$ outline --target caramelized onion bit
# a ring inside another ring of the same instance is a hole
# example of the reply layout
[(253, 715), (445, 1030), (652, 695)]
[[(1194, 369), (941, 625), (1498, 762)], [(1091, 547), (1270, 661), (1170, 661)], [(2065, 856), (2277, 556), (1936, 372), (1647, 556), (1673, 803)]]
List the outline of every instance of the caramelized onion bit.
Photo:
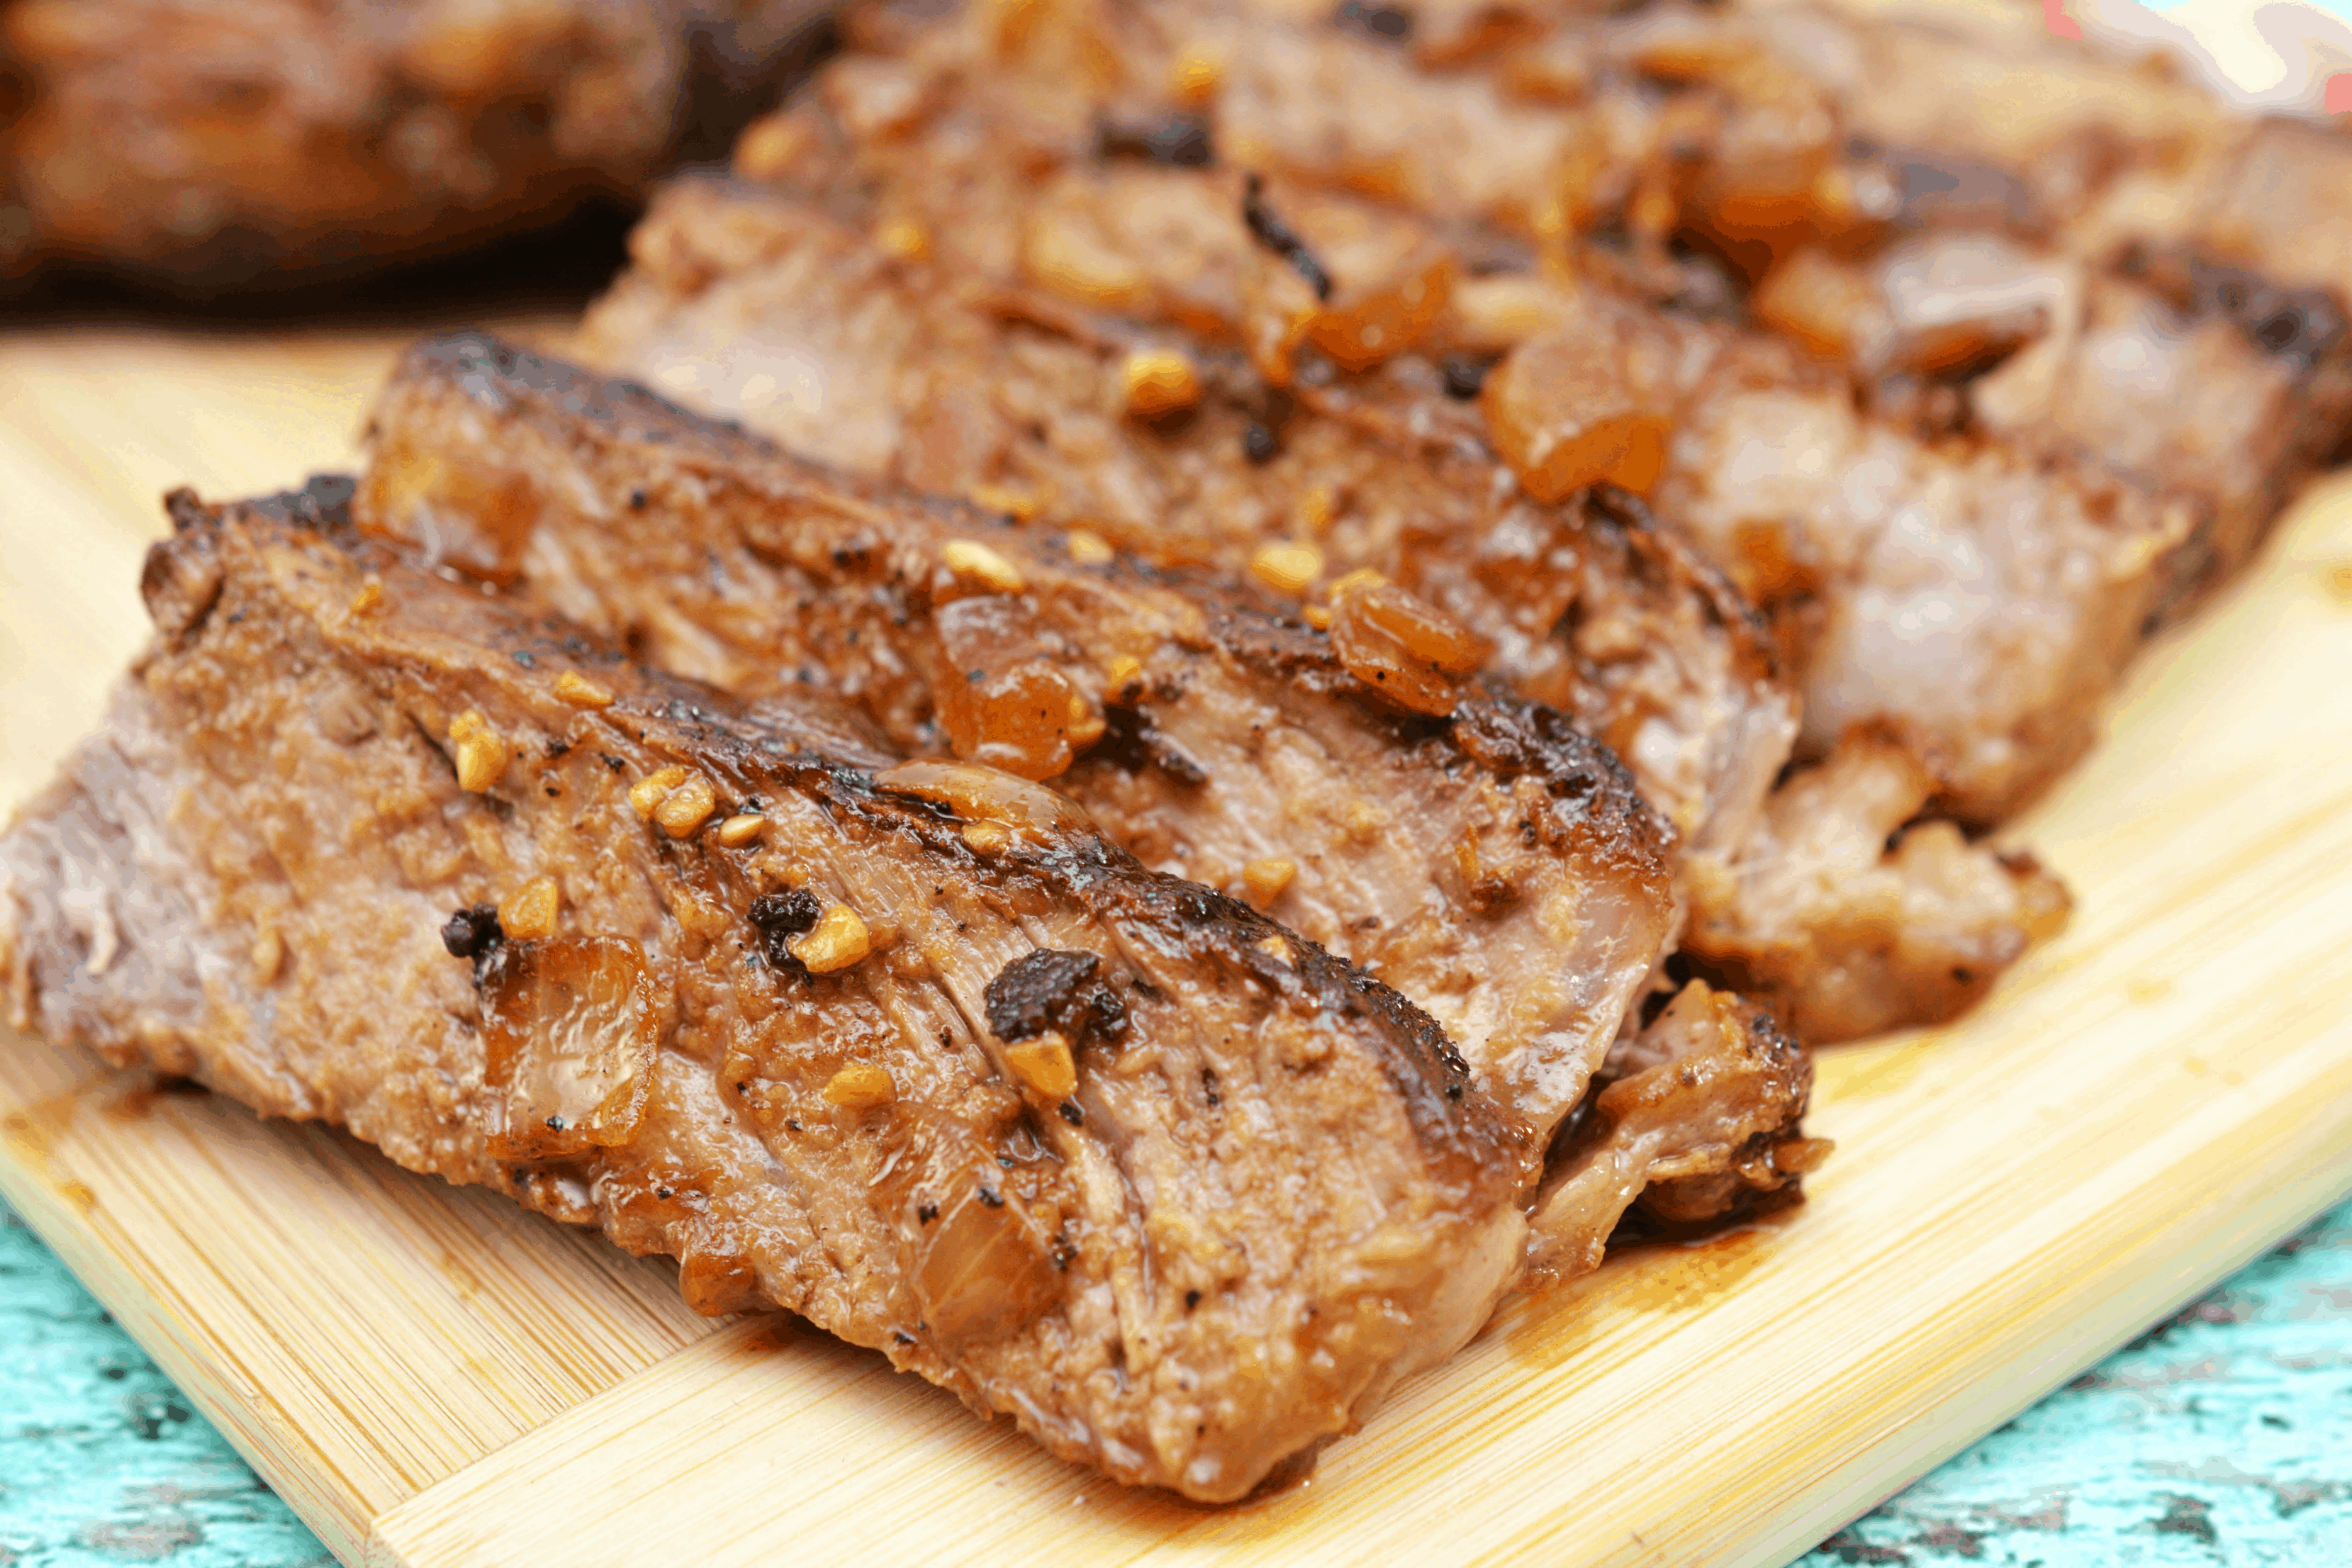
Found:
[(417, 548), (430, 563), (450, 564), (470, 574), (509, 584), (520, 574), (523, 556), (539, 516), (539, 495), (529, 474), (452, 461), (441, 455), (397, 446), (377, 452), (362, 480), (352, 513), (365, 530)]
[(1602, 479), (1640, 494), (1653, 488), (1662, 472), (1672, 420), (1671, 389), (1663, 353), (1603, 322), (1581, 323), (1533, 337), (1502, 361), (1487, 377), (1482, 401), (1494, 443), (1529, 496), (1548, 503)]
[(637, 942), (614, 936), (506, 942), (482, 971), (483, 1029), (487, 1049), (485, 1082), (489, 1097), (488, 1149), (499, 1159), (536, 1161), (561, 1158), (629, 1142), (642, 1116), (654, 1067), (658, 1026), (654, 986)]
[(1003, 1184), (1003, 1173), (993, 1161), (978, 1161), (948, 1181), (939, 1194), (935, 1214), (914, 1226), (912, 1282), (932, 1337), (946, 1346), (1006, 1337), (1047, 1309), (1058, 1296), (1048, 1241), (1016, 1194)]
[(950, 666), (938, 688), (938, 716), (956, 755), (1031, 779), (1049, 778), (1067, 770), (1080, 743), (1070, 733), (1083, 700), (1041, 643), (1033, 606), (1024, 599), (992, 594), (955, 600), (937, 611), (940, 647)]
[(967, 823), (999, 823), (1043, 844), (1053, 834), (1092, 830), (1091, 821), (1075, 802), (1055, 792), (1014, 775), (982, 764), (926, 759), (901, 763), (878, 774), (875, 780), (877, 789), (944, 805)]
[(1438, 609), (1392, 583), (1352, 575), (1335, 590), (1329, 633), (1332, 647), (1347, 669), (1381, 697), (1407, 710), (1436, 716), (1451, 711), (1458, 697), (1462, 679), (1483, 664), (1486, 652), (1484, 641)]

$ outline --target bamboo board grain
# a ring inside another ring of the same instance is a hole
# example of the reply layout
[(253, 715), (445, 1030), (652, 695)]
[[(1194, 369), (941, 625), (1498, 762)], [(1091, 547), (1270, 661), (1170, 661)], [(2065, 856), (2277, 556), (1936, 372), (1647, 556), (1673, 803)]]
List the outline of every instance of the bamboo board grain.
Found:
[[(258, 1121), (214, 1099), (157, 1096), (75, 1054), (0, 1034), (0, 1189), (347, 1563), (413, 1568), (486, 1564), (1379, 1560), (1738, 1564), (1780, 1563), (2010, 1415), (2352, 1187), (2352, 491), (2342, 483), (2301, 505), (2246, 580), (2143, 663), (2100, 751), (2021, 827), (2082, 900), (2075, 921), (1962, 1025), (1826, 1055), (1814, 1126), (1841, 1143), (1804, 1210), (1706, 1247), (1634, 1253), (1551, 1298), (1515, 1300), (1461, 1358), (1410, 1384), (1293, 1490), (1220, 1512), (1119, 1489), (1059, 1463), (869, 1354), (781, 1321), (704, 1322), (681, 1309), (666, 1271), (478, 1194), (405, 1173), (348, 1139)], [(409, 330), (231, 337), (96, 328), (0, 339), (0, 801), (35, 788), (144, 631), (133, 584), (160, 489), (185, 479), (218, 495), (271, 487), (345, 460), (368, 392)]]

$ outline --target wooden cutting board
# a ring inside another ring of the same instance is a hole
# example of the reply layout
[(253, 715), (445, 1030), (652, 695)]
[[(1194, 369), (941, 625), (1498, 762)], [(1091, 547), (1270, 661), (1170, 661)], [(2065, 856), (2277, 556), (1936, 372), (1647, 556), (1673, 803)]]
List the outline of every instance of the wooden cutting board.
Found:
[[(1825, 1055), (1812, 1126), (1841, 1145), (1801, 1210), (1705, 1247), (1638, 1251), (1549, 1298), (1515, 1300), (1461, 1357), (1406, 1387), (1289, 1491), (1219, 1511), (1122, 1489), (1058, 1462), (869, 1354), (785, 1321), (702, 1321), (680, 1307), (667, 1270), (478, 1194), (413, 1175), (337, 1134), (259, 1121), (216, 1098), (163, 1095), (84, 1056), (0, 1032), (0, 1190), (347, 1563), (378, 1565), (1379, 1560), (1743, 1564), (1782, 1562), (2011, 1415), (2352, 1188), (2352, 483), (2301, 505), (2253, 570), (2194, 626), (2149, 653), (2098, 752), (2018, 829), (2077, 889), (2078, 915), (1964, 1024)], [(415, 328), (230, 336), (110, 325), (0, 335), (0, 800), (35, 789), (145, 632), (134, 584), (163, 488), (184, 480), (215, 496), (273, 488), (347, 461), (368, 393)]]

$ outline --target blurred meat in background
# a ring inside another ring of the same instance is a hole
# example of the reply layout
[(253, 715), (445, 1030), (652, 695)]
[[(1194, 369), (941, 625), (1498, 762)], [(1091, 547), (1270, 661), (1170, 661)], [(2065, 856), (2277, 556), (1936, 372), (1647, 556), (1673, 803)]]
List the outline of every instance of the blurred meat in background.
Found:
[(25, 0), (0, 6), (0, 295), (46, 271), (99, 271), (193, 300), (268, 284), (325, 282), (562, 223), (589, 206), (630, 205), (660, 173), (684, 161), (720, 156), (743, 121), (775, 101), (824, 38), (824, 0), (255, 0), (228, 6), (193, 0)]

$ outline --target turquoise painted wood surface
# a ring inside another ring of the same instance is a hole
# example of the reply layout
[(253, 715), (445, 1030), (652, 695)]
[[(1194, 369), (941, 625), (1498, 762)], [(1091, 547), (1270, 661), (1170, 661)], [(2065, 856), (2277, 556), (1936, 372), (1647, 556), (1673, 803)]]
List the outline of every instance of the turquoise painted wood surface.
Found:
[[(1802, 1568), (1976, 1563), (2018, 1568), (2352, 1563), (2352, 1204), (2347, 1204), (2011, 1424), (1801, 1558)], [(290, 1568), (331, 1563), (326, 1552), (11, 1213), (0, 1207), (0, 1568), (113, 1568), (158, 1562), (178, 1568)]]

